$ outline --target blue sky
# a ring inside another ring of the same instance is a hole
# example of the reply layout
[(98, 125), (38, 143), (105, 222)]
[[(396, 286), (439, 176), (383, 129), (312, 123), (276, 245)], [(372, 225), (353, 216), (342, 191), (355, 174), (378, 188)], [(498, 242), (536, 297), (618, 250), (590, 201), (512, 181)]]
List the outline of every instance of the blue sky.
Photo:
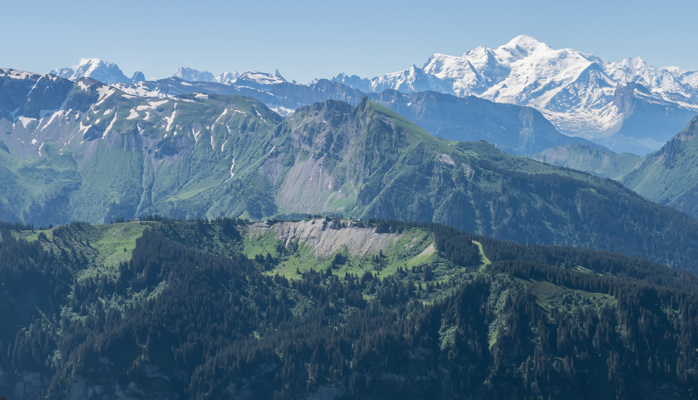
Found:
[(420, 66), (435, 52), (458, 55), (479, 45), (494, 48), (521, 34), (532, 36), (554, 48), (572, 48), (614, 60), (638, 55), (654, 66), (678, 65), (683, 68), (698, 70), (698, 32), (695, 27), (698, 1), (544, 1), (365, 1), (335, 2), (304, 0), (288, 1), (116, 1), (68, 1), (25, 0), (4, 4), (0, 24), (0, 66), (45, 73), (54, 68), (76, 64), (81, 57), (94, 57), (117, 63), (128, 76), (140, 69), (149, 77), (160, 78), (169, 76), (181, 65), (213, 72), (257, 70), (271, 72), (278, 68), (287, 79), (307, 82), (314, 78), (329, 78), (340, 72), (371, 77), (381, 73), (402, 70), (414, 64)]

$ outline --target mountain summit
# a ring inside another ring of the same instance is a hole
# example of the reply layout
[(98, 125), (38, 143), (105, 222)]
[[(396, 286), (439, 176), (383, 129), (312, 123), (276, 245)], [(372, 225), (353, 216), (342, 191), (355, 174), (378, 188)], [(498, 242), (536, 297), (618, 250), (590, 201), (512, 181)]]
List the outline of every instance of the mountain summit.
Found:
[(60, 68), (52, 70), (50, 74), (75, 81), (81, 78), (91, 78), (107, 84), (124, 83), (135, 83), (146, 80), (143, 73), (139, 71), (135, 72), (132, 78), (127, 78), (116, 64), (107, 62), (96, 58), (83, 58), (75, 68)]
[(216, 79), (213, 74), (207, 71), (201, 71), (186, 67), (180, 67), (172, 76), (185, 81), (212, 82), (216, 82)]
[[(403, 71), (385, 74), (369, 79), (341, 74), (332, 79), (363, 91), (380, 92), (386, 89), (393, 89), (408, 93), (429, 90), (465, 97), (471, 95), (498, 102), (529, 106), (539, 109), (562, 133), (586, 138), (618, 151), (631, 151), (641, 154), (656, 150), (698, 113), (698, 73), (674, 68), (655, 68), (637, 57), (613, 62), (572, 49), (554, 49), (531, 37), (522, 35), (495, 49), (481, 47), (465, 52), (461, 57), (434, 53), (421, 68), (413, 66)], [(625, 90), (630, 83), (639, 90)]]

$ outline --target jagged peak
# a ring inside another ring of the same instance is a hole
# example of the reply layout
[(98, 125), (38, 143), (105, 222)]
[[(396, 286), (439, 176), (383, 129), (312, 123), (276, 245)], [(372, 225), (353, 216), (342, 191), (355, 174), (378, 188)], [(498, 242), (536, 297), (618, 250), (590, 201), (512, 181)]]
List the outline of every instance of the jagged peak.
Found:
[(483, 47), (485, 46), (479, 45), (481, 46), (478, 46), (474, 49), (469, 50), (464, 53), (461, 58), (476, 57), (483, 57), (488, 56), (491, 51), (490, 49)]
[(372, 102), (366, 95), (364, 95), (359, 102), (356, 107), (358, 109), (362, 110), (367, 108)]
[(211, 82), (215, 82), (216, 80), (213, 74), (208, 71), (204, 70), (199, 70), (187, 67), (179, 67), (172, 76), (181, 79), (185, 81), (196, 81)]

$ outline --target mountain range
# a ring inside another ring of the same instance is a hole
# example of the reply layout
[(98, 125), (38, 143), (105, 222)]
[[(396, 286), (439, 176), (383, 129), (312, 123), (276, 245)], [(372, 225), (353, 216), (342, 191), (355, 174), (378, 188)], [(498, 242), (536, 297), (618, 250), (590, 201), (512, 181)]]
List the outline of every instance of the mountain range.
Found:
[(328, 100), (339, 100), (354, 105), (364, 96), (406, 116), (436, 136), (453, 140), (468, 141), (484, 140), (511, 154), (520, 155), (531, 154), (560, 144), (580, 143), (598, 146), (588, 140), (563, 135), (534, 108), (495, 103), (472, 96), (463, 98), (432, 92), (423, 92), (406, 94), (392, 90), (368, 94), (328, 80), (321, 80), (305, 85), (285, 81), (279, 74), (273, 75), (251, 71), (243, 74), (229, 84), (219, 84), (214, 82), (184, 81), (177, 78), (169, 78), (156, 81), (113, 85), (120, 90), (133, 95), (162, 98), (192, 93), (235, 94), (251, 97), (261, 101), (280, 115), (288, 118), (298, 107)]
[[(615, 182), (509, 155), (484, 142), (459, 142), (436, 138), (405, 117), (362, 96), (357, 105), (331, 100), (299, 108), (285, 120), (257, 100), (235, 95), (191, 94), (160, 99), (135, 96), (86, 77), (75, 82), (48, 75), (36, 75), (4, 70), (5, 87), (15, 87), (2, 93), (6, 110), (0, 120), (2, 169), (2, 219), (39, 225), (58, 224), (76, 220), (97, 223), (157, 213), (175, 218), (220, 217), (268, 218), (284, 214), (330, 213), (363, 218), (375, 217), (417, 221), (434, 221), (476, 233), (526, 243), (569, 245), (616, 251), (688, 269), (695, 269), (693, 240), (698, 240), (698, 222), (674, 210), (651, 203)], [(392, 92), (394, 104), (427, 100), (415, 96)], [(514, 123), (535, 117), (511, 113)]]
[(618, 152), (634, 152), (640, 155), (656, 150), (698, 113), (698, 72), (682, 70), (676, 67), (654, 68), (639, 58), (626, 59), (614, 62), (571, 49), (556, 50), (528, 36), (519, 36), (495, 50), (479, 47), (458, 56), (435, 54), (421, 68), (413, 66), (403, 71), (380, 75), (371, 79), (339, 74), (332, 80), (368, 92), (380, 92), (388, 88), (404, 92), (417, 92), (429, 90), (456, 95), (460, 97), (473, 95), (496, 102), (530, 106), (542, 112), (562, 133), (586, 138)]
[[(405, 115), (434, 135), (452, 140), (469, 141), (484, 140), (511, 154), (524, 155), (538, 152), (554, 146), (572, 143), (593, 144), (587, 140), (567, 136), (560, 133), (538, 112), (531, 108), (494, 103), (474, 97), (460, 98), (431, 92), (404, 94), (394, 91), (377, 94), (368, 94), (371, 99)], [(235, 94), (256, 98), (284, 117), (290, 116), (297, 107), (331, 99), (344, 101), (356, 106), (365, 93), (338, 83), (322, 80), (305, 85), (285, 81), (278, 71), (273, 75), (254, 71), (246, 72), (227, 84), (212, 81), (211, 77), (188, 81), (176, 76), (192, 79), (201, 72), (181, 67), (175, 77), (154, 81), (143, 81), (135, 83), (117, 83), (112, 86), (126, 93), (141, 97), (166, 98), (184, 94), (201, 93), (230, 95)]]
[[(404, 71), (380, 75), (371, 79), (339, 74), (332, 81), (344, 84), (365, 94), (380, 93), (387, 89), (408, 93), (430, 91), (461, 97), (475, 96), (495, 102), (532, 107), (539, 111), (564, 135), (584, 138), (615, 152), (629, 152), (643, 156), (658, 149), (698, 113), (698, 72), (674, 67), (655, 68), (638, 57), (612, 62), (593, 55), (570, 49), (555, 50), (529, 36), (520, 36), (494, 50), (481, 47), (468, 51), (461, 56), (434, 54), (421, 68), (414, 66)], [(288, 83), (278, 74), (266, 74), (253, 71), (246, 73), (249, 77), (240, 79), (238, 73), (224, 73), (217, 77), (210, 73), (181, 67), (173, 76), (188, 83), (211, 89), (202, 82), (258, 89), (270, 93), (276, 85), (283, 86)], [(269, 102), (264, 99), (267, 95), (260, 93), (256, 97), (285, 116), (299, 106), (311, 103), (300, 103), (297, 98), (277, 98)], [(142, 87), (128, 88), (122, 85), (121, 90), (157, 95), (185, 94), (187, 90), (168, 91), (151, 82), (147, 91)], [(292, 83), (301, 92), (321, 80), (316, 80), (306, 85)], [(232, 88), (216, 88), (216, 92), (228, 91)], [(338, 100), (347, 101), (339, 97), (329, 97)]]
[[(0, 400), (52, 400), (239, 399), (310, 400), (524, 399), (683, 400), (698, 394), (698, 124), (694, 74), (677, 68), (656, 69), (635, 58), (614, 63), (572, 50), (556, 50), (523, 35), (495, 50), (479, 48), (459, 57), (434, 55), (424, 67), (370, 79), (343, 75), (299, 85), (276, 72), (213, 73), (182, 67), (170, 78), (147, 82), (139, 72), (129, 80), (116, 65), (92, 58), (46, 75), (0, 68)], [(615, 153), (620, 147), (643, 155)]]

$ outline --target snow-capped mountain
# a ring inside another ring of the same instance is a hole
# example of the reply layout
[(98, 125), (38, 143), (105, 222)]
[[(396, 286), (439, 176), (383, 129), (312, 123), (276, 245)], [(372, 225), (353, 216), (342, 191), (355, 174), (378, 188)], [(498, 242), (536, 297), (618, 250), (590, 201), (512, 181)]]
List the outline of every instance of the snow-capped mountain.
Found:
[(207, 71), (201, 71), (194, 69), (186, 67), (180, 67), (172, 76), (188, 82), (216, 82), (216, 79), (213, 74)]
[(224, 72), (219, 75), (216, 79), (217, 83), (227, 84), (231, 84), (234, 80), (238, 78), (239, 75), (238, 72)]
[(240, 86), (247, 86), (259, 89), (265, 89), (269, 88), (273, 85), (287, 82), (281, 75), (277, 69), (274, 74), (265, 73), (257, 71), (249, 71), (242, 74), (230, 83)]
[(88, 59), (83, 57), (76, 68), (60, 68), (52, 70), (50, 74), (60, 77), (72, 80), (77, 80), (84, 77), (88, 77), (107, 84), (124, 83), (134, 83), (145, 80), (143, 73), (139, 71), (135, 72), (132, 78), (127, 78), (116, 64), (107, 62), (94, 58)]
[(682, 70), (676, 67), (656, 68), (637, 58), (611, 62), (598, 57), (571, 49), (556, 50), (528, 36), (518, 36), (506, 44), (494, 50), (481, 47), (468, 51), (461, 56), (434, 54), (421, 69), (415, 66), (403, 71), (380, 75), (370, 80), (341, 74), (332, 79), (363, 91), (378, 92), (389, 88), (405, 92), (431, 90), (461, 97), (474, 95), (497, 102), (531, 106), (539, 110), (564, 133), (601, 141), (615, 133), (633, 136), (637, 132), (621, 132), (625, 123), (632, 115), (634, 109), (624, 109), (617, 104), (617, 90), (630, 83), (642, 85), (638, 89), (638, 99), (659, 106), (671, 108), (673, 114), (682, 114), (681, 121), (673, 122), (667, 132), (675, 132), (674, 125), (685, 125), (685, 115), (698, 113), (698, 72)]
[(186, 67), (181, 67), (174, 73), (173, 77), (180, 79), (187, 82), (212, 82), (226, 84), (230, 84), (236, 80), (240, 75), (236, 72), (225, 72), (216, 77), (211, 73), (207, 71), (201, 71)]

